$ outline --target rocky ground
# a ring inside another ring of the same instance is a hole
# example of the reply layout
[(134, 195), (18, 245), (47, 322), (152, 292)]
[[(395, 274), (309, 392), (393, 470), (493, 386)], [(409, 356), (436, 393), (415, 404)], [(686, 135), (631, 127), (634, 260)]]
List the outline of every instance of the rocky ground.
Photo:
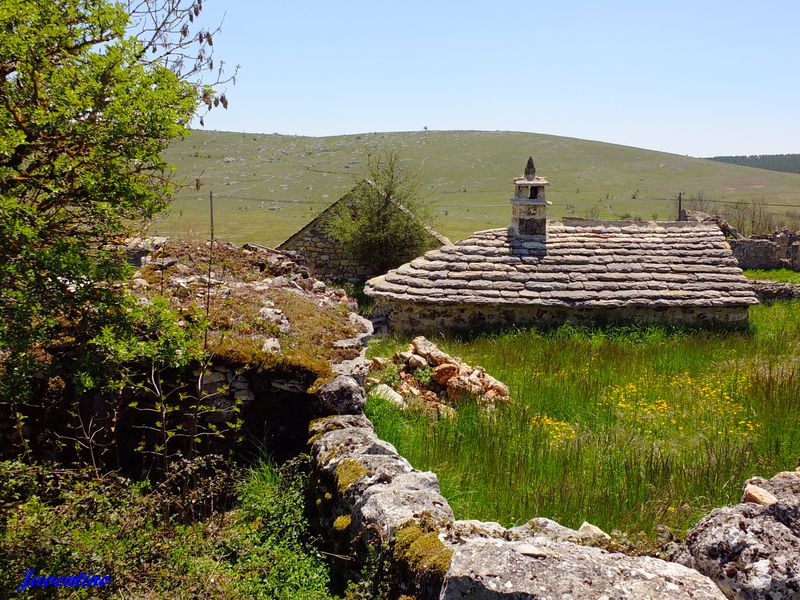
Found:
[(358, 305), (343, 292), (311, 277), (308, 268), (291, 255), (260, 246), (246, 244), (241, 247), (232, 244), (215, 242), (213, 246), (208, 241), (150, 238), (143, 240), (131, 240), (129, 245), (131, 260), (139, 268), (131, 280), (131, 288), (145, 303), (155, 296), (165, 297), (181, 316), (185, 325), (203, 318), (209, 320), (208, 341), (210, 349), (220, 359), (234, 363), (270, 367), (280, 364), (293, 364), (308, 367), (324, 376), (332, 374), (330, 365), (357, 359), (365, 340), (372, 332), (371, 323), (354, 313)]

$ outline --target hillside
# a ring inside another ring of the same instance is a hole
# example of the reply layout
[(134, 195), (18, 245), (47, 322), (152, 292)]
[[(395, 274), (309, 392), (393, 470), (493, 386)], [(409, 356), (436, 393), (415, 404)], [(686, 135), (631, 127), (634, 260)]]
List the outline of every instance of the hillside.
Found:
[[(214, 192), (217, 235), (224, 240), (274, 245), (286, 238), (347, 191), (363, 168), (368, 151), (388, 146), (400, 152), (401, 157), (420, 168), (424, 188), (438, 216), (437, 229), (455, 241), (477, 230), (507, 225), (510, 213), (511, 179), (521, 173), (528, 155), (533, 155), (540, 173), (550, 179), (551, 214), (555, 216), (575, 215), (608, 218), (630, 215), (645, 219), (674, 217), (676, 210), (674, 199), (679, 191), (686, 196), (702, 194), (707, 200), (739, 201), (762, 197), (771, 203), (800, 206), (800, 176), (720, 163), (712, 161), (605, 143), (530, 133), (473, 131), (378, 133), (321, 138), (208, 131), (196, 131), (170, 148), (166, 155), (187, 187), (177, 193), (172, 212), (154, 225), (158, 234), (208, 235), (208, 191)], [(200, 192), (194, 190), (195, 177), (200, 177)]]

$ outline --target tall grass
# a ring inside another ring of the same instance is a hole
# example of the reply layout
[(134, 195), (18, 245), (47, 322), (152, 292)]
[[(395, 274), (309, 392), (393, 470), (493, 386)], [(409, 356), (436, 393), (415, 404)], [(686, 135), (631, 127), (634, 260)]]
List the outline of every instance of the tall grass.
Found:
[[(751, 308), (751, 331), (734, 333), (676, 330), (655, 327), (594, 330), (566, 326), (551, 332), (513, 331), (466, 341), (437, 340), (444, 349), (472, 364), (479, 364), (510, 386), (513, 403), (490, 412), (468, 403), (459, 405), (456, 418), (449, 420), (402, 412), (374, 397), (368, 401), (367, 410), (381, 436), (394, 444), (417, 468), (434, 470), (458, 517), (500, 521), (508, 526), (541, 515), (575, 527), (585, 519), (603, 528), (654, 533), (660, 525), (683, 531), (711, 507), (738, 501), (743, 479), (796, 467), (800, 449), (800, 302)], [(388, 340), (374, 350), (387, 350), (398, 341)]]
[(756, 270), (756, 269), (744, 271), (744, 276), (750, 279), (770, 280), (785, 283), (800, 284), (800, 272), (784, 268), (782, 269)]

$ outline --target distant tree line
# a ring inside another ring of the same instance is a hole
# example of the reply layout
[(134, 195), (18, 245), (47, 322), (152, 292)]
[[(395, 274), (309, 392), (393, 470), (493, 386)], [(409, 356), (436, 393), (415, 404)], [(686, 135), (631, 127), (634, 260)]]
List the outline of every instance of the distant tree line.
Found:
[(725, 156), (719, 156), (711, 157), (711, 160), (733, 164), (783, 172), (800, 173), (800, 154), (776, 154), (774, 155)]

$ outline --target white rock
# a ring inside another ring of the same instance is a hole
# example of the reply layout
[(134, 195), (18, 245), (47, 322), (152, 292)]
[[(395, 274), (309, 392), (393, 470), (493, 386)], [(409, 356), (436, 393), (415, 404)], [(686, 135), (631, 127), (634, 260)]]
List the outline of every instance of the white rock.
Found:
[(398, 393), (389, 386), (383, 383), (376, 386), (370, 391), (370, 395), (386, 400), (404, 409), (408, 406), (404, 399), (403, 396)]
[(281, 352), (281, 346), (280, 341), (276, 338), (267, 338), (264, 342), (261, 349), (262, 352), (273, 352), (277, 353)]

